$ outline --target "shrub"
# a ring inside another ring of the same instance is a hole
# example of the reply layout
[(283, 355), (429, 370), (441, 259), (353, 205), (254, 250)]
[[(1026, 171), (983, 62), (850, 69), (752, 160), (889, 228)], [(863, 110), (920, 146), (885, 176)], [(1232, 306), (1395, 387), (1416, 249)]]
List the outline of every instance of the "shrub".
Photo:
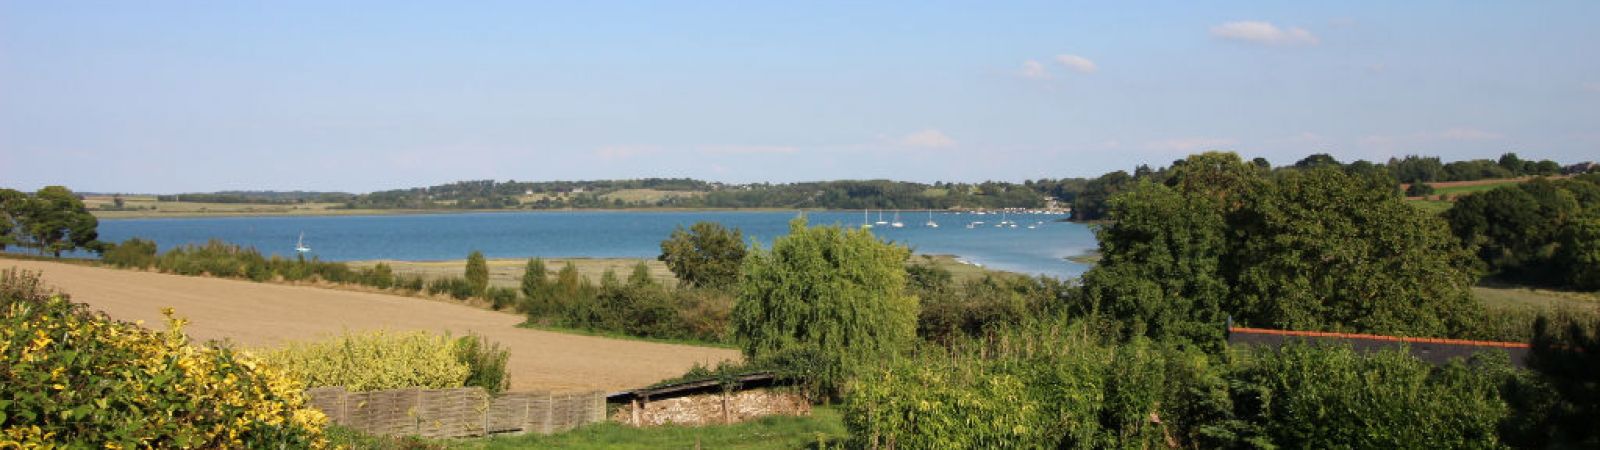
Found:
[(326, 445), (322, 430), (326, 419), (318, 410), (306, 407), (300, 382), (246, 354), (226, 348), (191, 346), (181, 327), (186, 323), (167, 309), (168, 325), (166, 331), (151, 331), (134, 324), (113, 321), (42, 287), (36, 274), (8, 270), (0, 274), (0, 400), (0, 447), (39, 448), (139, 447), (148, 448), (320, 448)]
[(124, 268), (148, 268), (155, 265), (157, 252), (156, 242), (134, 238), (130, 238), (119, 244), (112, 245), (102, 254), (102, 259), (105, 263)]
[(472, 296), (477, 297), (485, 297), (488, 287), (489, 273), (484, 255), (479, 251), (474, 250), (469, 255), (466, 263), (465, 274), (465, 279), (471, 290)]
[(457, 343), (452, 339), (423, 332), (400, 332), (371, 331), (364, 333), (348, 333), (316, 342), (292, 342), (281, 348), (261, 351), (264, 359), (304, 380), (309, 387), (341, 386), (353, 391), (381, 390), (412, 387), (441, 388), (461, 387), (472, 374), (472, 368), (459, 359)]
[(434, 280), (428, 284), (427, 290), (430, 295), (448, 295), (453, 298), (459, 300), (465, 300), (473, 297), (473, 289), (471, 283), (463, 278), (457, 277), (448, 277)]
[(1434, 194), (1435, 190), (1430, 184), (1419, 182), (1411, 184), (1406, 190), (1404, 194), (1408, 197), (1425, 197)]
[(489, 342), (482, 335), (470, 334), (456, 339), (456, 359), (469, 368), (469, 374), (463, 385), (481, 387), (492, 393), (501, 392), (509, 388), (509, 376), (506, 370), (506, 364), (509, 358), (509, 352), (497, 343)]
[(492, 309), (499, 310), (515, 305), (518, 300), (518, 291), (512, 288), (500, 287), (489, 287), (486, 292), (485, 297), (490, 302)]
[(703, 288), (729, 288), (739, 281), (741, 264), (747, 252), (741, 231), (737, 228), (729, 229), (716, 222), (701, 221), (694, 224), (687, 230), (681, 227), (676, 228), (669, 238), (659, 244), (662, 251), (659, 257), (677, 277), (684, 286)]
[(746, 257), (739, 299), (733, 312), (734, 335), (742, 342), (745, 356), (754, 360), (796, 351), (817, 356), (819, 383), (825, 393), (833, 394), (856, 370), (894, 356), (914, 345), (919, 301), (905, 292), (905, 264), (910, 252), (905, 247), (883, 242), (864, 230), (847, 231), (839, 227), (808, 227), (803, 217), (790, 222), (790, 234), (777, 238), (770, 250), (757, 249)]

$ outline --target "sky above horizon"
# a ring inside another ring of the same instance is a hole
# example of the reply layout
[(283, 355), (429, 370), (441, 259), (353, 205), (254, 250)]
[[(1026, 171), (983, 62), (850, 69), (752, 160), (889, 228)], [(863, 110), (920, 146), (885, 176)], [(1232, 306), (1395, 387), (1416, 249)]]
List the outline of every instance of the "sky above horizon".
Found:
[(1144, 164), (1160, 167), (1194, 152), (1225, 149), (1285, 166), (1310, 153), (1327, 152), (1344, 161), (1424, 153), (1450, 160), (1496, 157), (1505, 152), (1566, 163), (1600, 159), (1600, 2), (1016, 2), (551, 2), (0, 2), (0, 186), (27, 189), (60, 183), (79, 191), (159, 193), (231, 190), (320, 190), (365, 192), (476, 179), (549, 180), (678, 177), (734, 182), (883, 178), (925, 182), (1087, 177)]

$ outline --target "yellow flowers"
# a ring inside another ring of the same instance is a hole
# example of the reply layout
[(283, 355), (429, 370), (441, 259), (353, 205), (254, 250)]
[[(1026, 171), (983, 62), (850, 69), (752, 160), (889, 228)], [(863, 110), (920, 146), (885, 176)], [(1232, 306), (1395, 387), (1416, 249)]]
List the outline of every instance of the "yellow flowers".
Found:
[(169, 308), (164, 309), (169, 327), (164, 331), (150, 331), (128, 323), (111, 321), (61, 297), (15, 289), (19, 274), (0, 270), (0, 400), (0, 449), (71, 447), (138, 448), (320, 448), (327, 445), (322, 430), (327, 418), (305, 405), (302, 383), (269, 366), (257, 366), (250, 356), (229, 349), (191, 346), (181, 327), (186, 323)]

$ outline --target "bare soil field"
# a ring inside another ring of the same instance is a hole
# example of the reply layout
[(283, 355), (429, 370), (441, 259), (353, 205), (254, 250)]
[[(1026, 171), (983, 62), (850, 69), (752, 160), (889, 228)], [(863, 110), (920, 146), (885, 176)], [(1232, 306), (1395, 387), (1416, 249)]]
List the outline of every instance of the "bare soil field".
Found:
[(229, 339), (246, 347), (274, 346), (287, 341), (312, 339), (349, 330), (421, 330), (462, 335), (472, 331), (510, 348), (509, 369), (513, 390), (617, 390), (640, 387), (684, 373), (696, 363), (709, 365), (740, 358), (736, 350), (604, 338), (518, 328), (522, 316), (438, 301), (392, 295), (113, 269), (41, 261), (0, 260), (0, 269), (13, 267), (41, 272), (46, 282), (118, 320), (141, 321), (150, 328), (162, 325), (161, 307), (172, 307), (190, 323), (185, 329), (194, 340)]

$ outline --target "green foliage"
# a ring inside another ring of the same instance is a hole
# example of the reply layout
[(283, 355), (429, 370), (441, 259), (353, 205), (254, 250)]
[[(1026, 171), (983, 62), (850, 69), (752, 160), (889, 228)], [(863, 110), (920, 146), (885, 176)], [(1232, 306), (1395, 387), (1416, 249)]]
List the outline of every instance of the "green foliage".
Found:
[(431, 388), (445, 388), (462, 387), (473, 373), (468, 363), (463, 360), (456, 340), (423, 332), (387, 332), (380, 330), (362, 333), (347, 333), (318, 341), (288, 343), (280, 348), (261, 350), (263, 359), (304, 381), (308, 387), (341, 386), (352, 391), (382, 390), (412, 387)]
[(524, 313), (537, 316), (543, 316), (553, 313), (553, 287), (549, 281), (546, 266), (541, 258), (531, 258), (526, 264), (524, 273), (520, 282), (520, 286), (523, 302), (520, 308)]
[(488, 287), (489, 278), (489, 274), (486, 261), (483, 254), (479, 251), (475, 250), (469, 254), (466, 264), (465, 275), (465, 279), (469, 286), (472, 296), (482, 298), (486, 296)]
[(116, 322), (43, 287), (37, 274), (8, 270), (0, 273), (0, 448), (321, 448), (326, 444), (321, 431), (326, 419), (319, 411), (305, 406), (301, 383), (243, 353), (227, 348), (193, 347), (182, 330), (185, 320), (172, 318), (173, 311), (167, 309), (168, 325), (166, 331), (152, 331), (135, 324)]
[(130, 238), (121, 243), (110, 246), (102, 255), (102, 259), (105, 263), (124, 268), (148, 268), (156, 265), (157, 246), (155, 242), (136, 238)]
[(485, 297), (489, 302), (491, 307), (495, 310), (500, 310), (517, 305), (518, 299), (518, 290), (505, 287), (489, 287), (485, 293)]
[(1361, 355), (1345, 347), (1286, 346), (1280, 350), (1260, 348), (1241, 354), (1210, 355), (1188, 348), (1138, 339), (1116, 346), (1096, 336), (1092, 324), (1026, 326), (980, 340), (960, 342), (951, 349), (925, 349), (919, 357), (897, 361), (856, 381), (846, 400), (846, 422), (859, 448), (1279, 448), (1498, 448), (1497, 427), (1507, 419), (1509, 409), (1498, 393), (1501, 385), (1519, 375), (1502, 357), (1436, 367), (1397, 351)]
[(1084, 301), (1078, 304), (1079, 312), (1113, 318), (1125, 334), (1180, 338), (1214, 346), (1227, 316), (1247, 325), (1293, 329), (1318, 329), (1437, 336), (1465, 334), (1480, 314), (1468, 290), (1473, 280), (1470, 256), (1450, 235), (1443, 222), (1405, 204), (1384, 175), (1353, 175), (1332, 167), (1279, 171), (1270, 178), (1232, 154), (1214, 153), (1191, 156), (1184, 164), (1176, 164), (1165, 186), (1144, 183), (1111, 201), (1111, 223), (1098, 230), (1102, 262), (1083, 276)]
[(510, 378), (506, 370), (506, 364), (509, 358), (509, 351), (497, 343), (490, 342), (481, 335), (471, 334), (455, 340), (455, 352), (457, 360), (468, 368), (468, 376), (462, 385), (481, 387), (493, 394), (507, 390), (510, 385)]
[(49, 254), (59, 257), (63, 252), (82, 249), (100, 252), (104, 243), (98, 242), (98, 221), (86, 208), (76, 194), (62, 186), (47, 186), (37, 191), (31, 196), (9, 189), (0, 190), (0, 251), (8, 245), (17, 245), (35, 249), (40, 255)]
[(733, 329), (748, 359), (762, 359), (795, 353), (816, 364), (816, 381), (825, 393), (835, 391), (854, 371), (907, 350), (914, 343), (918, 300), (905, 292), (907, 248), (880, 241), (866, 230), (845, 230), (839, 227), (808, 227), (803, 216), (790, 222), (790, 234), (777, 238), (769, 251), (758, 248), (746, 257), (739, 299), (733, 311)]
[(694, 287), (722, 289), (735, 285), (739, 280), (740, 268), (746, 253), (742, 232), (736, 228), (730, 230), (715, 222), (700, 221), (694, 224), (688, 230), (678, 227), (667, 240), (662, 241), (660, 245), (662, 252), (658, 259), (664, 262), (683, 284)]
[(1559, 249), (1554, 256), (1558, 267), (1564, 268), (1566, 283), (1578, 289), (1600, 291), (1600, 215), (1573, 221), (1563, 228), (1559, 238)]
[(533, 433), (452, 442), (454, 448), (494, 450), (537, 449), (689, 449), (694, 448), (717, 449), (780, 450), (838, 448), (847, 435), (838, 410), (826, 407), (815, 407), (808, 416), (770, 416), (730, 425), (684, 426), (675, 425), (639, 427), (613, 422), (592, 425), (566, 432), (548, 435)]
[(1600, 218), (1600, 183), (1574, 179), (1555, 181), (1536, 179), (1528, 182), (1464, 196), (1444, 215), (1456, 237), (1476, 249), (1478, 258), (1490, 273), (1508, 281), (1537, 285), (1586, 289), (1600, 289), (1600, 284), (1595, 284), (1593, 273), (1600, 270), (1595, 261), (1595, 220)]
[(947, 344), (962, 336), (982, 336), (1040, 316), (1054, 316), (1061, 313), (1062, 299), (1070, 293), (1068, 285), (1057, 279), (1046, 277), (1031, 278), (1019, 276), (986, 274), (982, 277), (956, 283), (951, 281), (949, 272), (931, 266), (908, 265), (909, 291), (918, 298), (921, 306), (917, 324), (917, 335), (925, 340)]
[(430, 281), (427, 286), (427, 291), (429, 295), (447, 295), (457, 300), (466, 300), (474, 297), (475, 293), (473, 284), (464, 278), (456, 277), (446, 277)]
[(1600, 373), (1600, 320), (1554, 325), (1541, 318), (1536, 324), (1528, 363), (1531, 368), (1541, 379), (1529, 380), (1512, 387), (1521, 389), (1517, 398), (1517, 414), (1526, 419), (1526, 427), (1519, 436), (1532, 441), (1520, 443), (1529, 447), (1545, 447), (1555, 444), (1562, 447), (1593, 448), (1600, 446), (1600, 431), (1595, 425), (1600, 423), (1600, 386), (1596, 382), (1596, 375)]
[(1413, 183), (1406, 189), (1405, 194), (1408, 197), (1422, 197), (1432, 195), (1436, 192), (1432, 185), (1420, 182), (1418, 183)]

